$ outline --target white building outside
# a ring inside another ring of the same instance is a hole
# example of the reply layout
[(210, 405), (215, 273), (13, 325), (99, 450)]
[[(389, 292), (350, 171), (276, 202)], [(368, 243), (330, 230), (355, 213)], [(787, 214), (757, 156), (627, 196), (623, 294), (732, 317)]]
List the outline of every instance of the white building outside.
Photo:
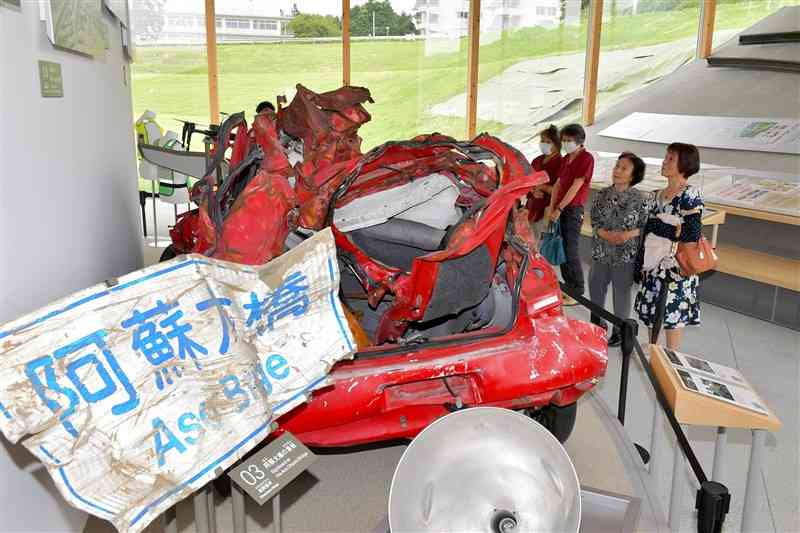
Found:
[[(560, 23), (561, 5), (560, 0), (483, 0), (481, 7), (481, 31), (507, 31), (534, 26), (552, 27)], [(417, 28), (423, 35), (432, 36), (462, 37), (468, 34), (469, 0), (417, 0), (414, 9), (414, 15)]]
[[(265, 0), (216, 0), (216, 22), (217, 42), (245, 42), (274, 40), (291, 35), (288, 29), (288, 23), (292, 20), (291, 7), (281, 8), (282, 3)], [(156, 39), (148, 41), (148, 44), (194, 44), (205, 43), (206, 36), (205, 23), (205, 0), (166, 0), (162, 15), (164, 26)], [(144, 44), (140, 38), (136, 38), (137, 44)]]
[[(504, 32), (535, 26), (552, 27), (559, 24), (561, 17), (561, 0), (482, 0), (480, 17), (480, 37), (481, 45), (489, 44), (499, 39)], [(418, 30), (426, 39), (426, 55), (459, 51), (460, 39), (468, 34), (469, 14), (469, 0), (416, 0), (413, 12), (415, 23)]]

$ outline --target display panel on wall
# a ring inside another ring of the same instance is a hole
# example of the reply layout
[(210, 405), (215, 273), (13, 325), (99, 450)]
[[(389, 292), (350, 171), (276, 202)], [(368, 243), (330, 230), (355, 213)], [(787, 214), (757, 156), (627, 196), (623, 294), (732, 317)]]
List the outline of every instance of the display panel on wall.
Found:
[(56, 47), (92, 56), (97, 56), (103, 53), (109, 46), (109, 39), (106, 27), (102, 17), (102, 0), (50, 0), (45, 6), (45, 19), (47, 23), (48, 36)]

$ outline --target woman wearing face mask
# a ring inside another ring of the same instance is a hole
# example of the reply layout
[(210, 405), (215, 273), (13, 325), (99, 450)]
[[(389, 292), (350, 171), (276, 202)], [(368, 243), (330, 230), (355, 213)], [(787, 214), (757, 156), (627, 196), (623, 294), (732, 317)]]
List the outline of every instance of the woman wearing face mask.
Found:
[(529, 221), (534, 224), (543, 218), (545, 210), (549, 205), (553, 186), (557, 181), (562, 159), (561, 154), (561, 143), (558, 129), (555, 125), (551, 125), (540, 132), (540, 150), (543, 154), (530, 161), (534, 171), (545, 171), (549, 178), (549, 183), (538, 186), (528, 195), (527, 207), (529, 215)]
[[(580, 295), (584, 294), (584, 275), (579, 253), (580, 232), (584, 213), (584, 206), (588, 198), (594, 167), (594, 157), (584, 148), (585, 130), (579, 124), (570, 124), (561, 130), (561, 141), (567, 155), (563, 157), (558, 179), (553, 188), (549, 209), (549, 218), (552, 222), (559, 219), (564, 246), (566, 262), (560, 266), (565, 285), (574, 292)], [(563, 305), (574, 305), (578, 302), (564, 294)]]
[[(695, 146), (681, 143), (674, 143), (668, 146), (660, 173), (669, 180), (667, 187), (656, 193), (644, 234), (652, 233), (675, 242), (696, 242), (700, 239), (702, 226), (701, 218), (704, 205), (699, 188), (689, 185), (688, 179), (700, 170), (699, 152)], [(679, 349), (683, 327), (700, 325), (700, 309), (697, 295), (698, 275), (683, 277), (673, 253), (668, 253), (652, 268), (642, 273), (642, 285), (637, 296), (635, 306), (640, 319), (651, 331), (655, 324), (659, 303), (663, 297), (666, 301), (663, 322), (668, 348), (675, 350)]]
[[(598, 191), (594, 198), (591, 209), (591, 221), (593, 229), (592, 252), (593, 261), (589, 275), (590, 300), (604, 307), (609, 284), (612, 285), (614, 314), (626, 319), (630, 316), (632, 298), (631, 290), (634, 282), (634, 272), (640, 240), (640, 233), (648, 220), (649, 208), (647, 197), (634, 187), (643, 180), (645, 172), (645, 162), (630, 151), (620, 155), (612, 173), (613, 185)], [(615, 327), (608, 343), (612, 347), (621, 344), (621, 336)], [(592, 315), (592, 322), (601, 326), (607, 326), (600, 317)]]

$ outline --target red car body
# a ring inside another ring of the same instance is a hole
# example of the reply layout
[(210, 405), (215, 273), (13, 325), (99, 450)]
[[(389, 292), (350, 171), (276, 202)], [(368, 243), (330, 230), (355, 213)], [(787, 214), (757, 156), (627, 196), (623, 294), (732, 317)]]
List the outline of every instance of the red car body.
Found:
[[(314, 230), (329, 225), (333, 230), (343, 276), (349, 276), (350, 294), (341, 293), (344, 304), (358, 305), (377, 322), (370, 339), (361, 343), (354, 359), (335, 364), (329, 375), (329, 385), (315, 392), (308, 402), (279, 419), (280, 425), (310, 445), (324, 447), (357, 445), (398, 438), (411, 438), (436, 419), (455, 409), (478, 405), (534, 410), (549, 406), (571, 406), (605, 374), (607, 344), (601, 328), (564, 316), (557, 277), (552, 268), (539, 254), (521, 201), (532, 187), (546, 181), (546, 175), (534, 172), (518, 150), (487, 134), (466, 143), (436, 134), (387, 144), (361, 155), (357, 127), (370, 118), (361, 104), (371, 100), (367, 90), (349, 87), (319, 95), (299, 86), (297, 95), (289, 107), (259, 115), (250, 130), (239, 115), (221, 126), (215, 156), (205, 177), (192, 192), (200, 208), (181, 219), (171, 233), (176, 253), (197, 252), (243, 263), (261, 264), (283, 251), (288, 234), (299, 228)], [(411, 183), (434, 172), (448, 177), (461, 191), (456, 204), (465, 211), (460, 221), (450, 227), (437, 248), (415, 254), (405, 266), (369, 254), (353, 236), (333, 224), (334, 213), (355, 200)], [(284, 140), (288, 136), (303, 143), (303, 160), (290, 165)], [(230, 175), (220, 182), (214, 177), (214, 170), (230, 148)], [(505, 315), (490, 305), (490, 312), (478, 313), (488, 300), (511, 303)], [(351, 312), (351, 328), (361, 330), (355, 312)], [(473, 322), (461, 321), (468, 311)], [(491, 322), (503, 314), (505, 323)]]

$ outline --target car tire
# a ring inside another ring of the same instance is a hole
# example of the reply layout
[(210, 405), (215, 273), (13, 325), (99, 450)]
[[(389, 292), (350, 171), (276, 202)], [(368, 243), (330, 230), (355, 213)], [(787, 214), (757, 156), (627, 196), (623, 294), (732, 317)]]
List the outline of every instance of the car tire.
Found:
[(174, 258), (179, 254), (177, 254), (173, 244), (171, 244), (165, 248), (160, 257), (159, 262), (164, 262)]
[(541, 424), (547, 429), (562, 443), (566, 442), (573, 430), (575, 424), (577, 412), (577, 402), (564, 406), (559, 406), (550, 404), (539, 409), (528, 411), (529, 416)]

